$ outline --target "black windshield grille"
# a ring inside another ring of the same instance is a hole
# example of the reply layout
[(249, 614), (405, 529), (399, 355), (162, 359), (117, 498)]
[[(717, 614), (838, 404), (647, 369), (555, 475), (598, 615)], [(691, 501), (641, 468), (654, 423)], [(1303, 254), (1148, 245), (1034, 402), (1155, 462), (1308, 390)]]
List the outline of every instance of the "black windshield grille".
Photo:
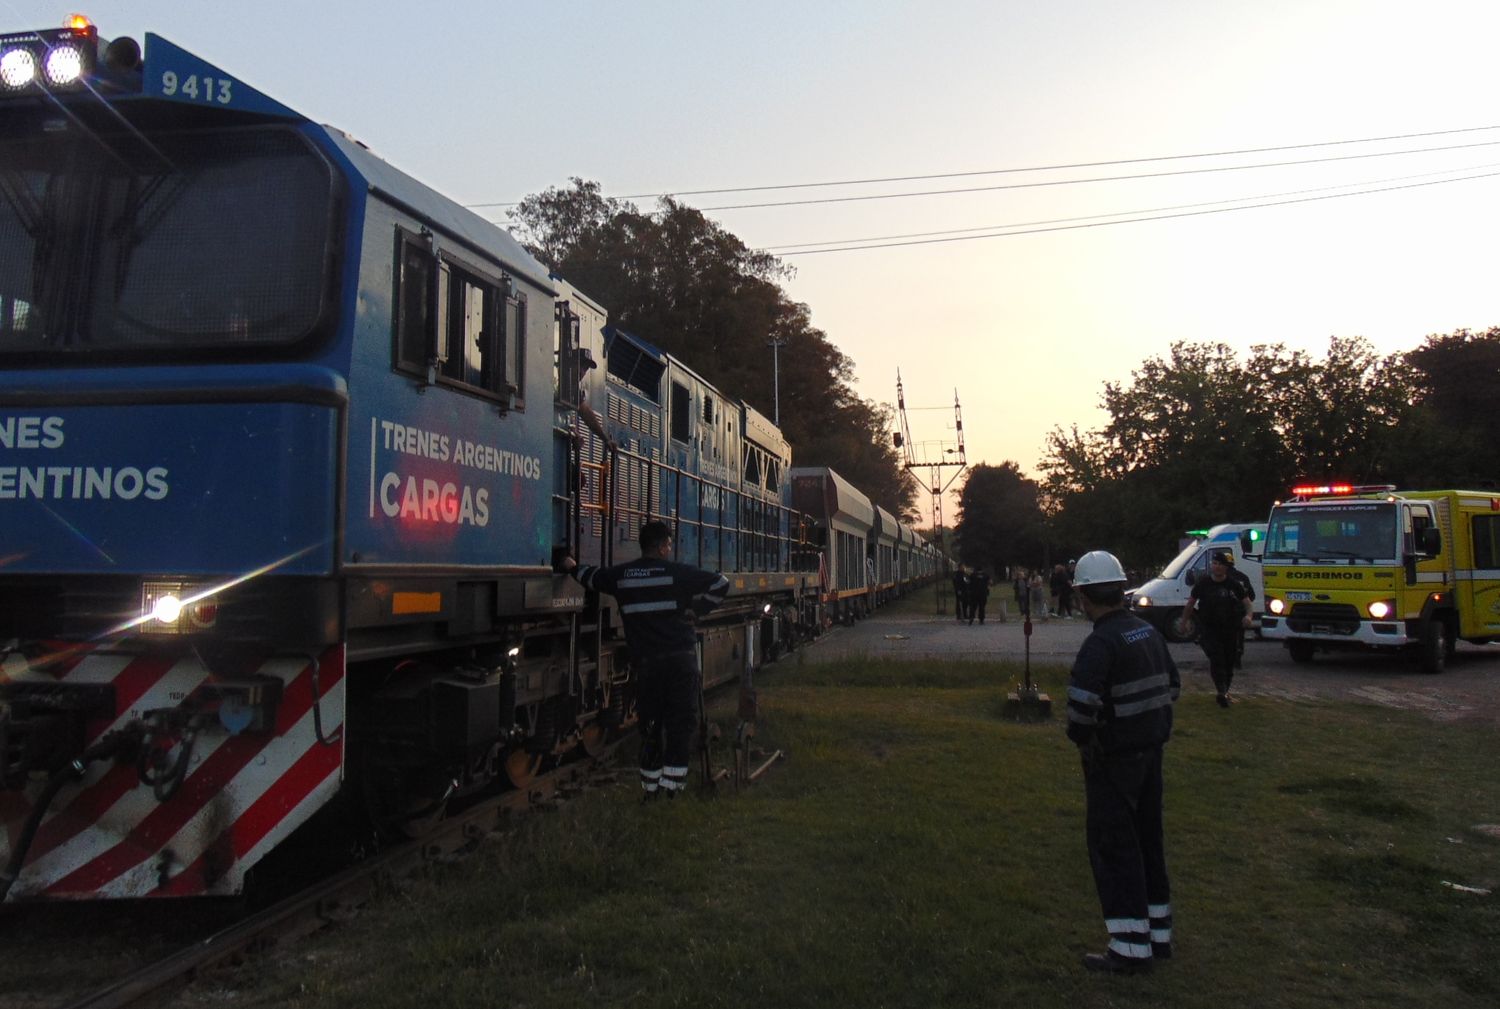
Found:
[(335, 225), (335, 177), (327, 161), (299, 134), (285, 127), (182, 132), (112, 144), (96, 136), (43, 135), (0, 140), (0, 353), (82, 354), (169, 349), (228, 350), (294, 343), (308, 336), (329, 313)]

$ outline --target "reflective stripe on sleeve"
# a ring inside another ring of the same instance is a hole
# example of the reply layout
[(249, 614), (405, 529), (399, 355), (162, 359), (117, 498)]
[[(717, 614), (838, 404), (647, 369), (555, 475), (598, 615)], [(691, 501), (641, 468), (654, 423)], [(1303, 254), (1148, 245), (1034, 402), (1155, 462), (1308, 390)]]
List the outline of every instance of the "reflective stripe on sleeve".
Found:
[(1068, 686), (1068, 699), (1090, 707), (1097, 707), (1102, 706), (1102, 699), (1100, 695), (1075, 686)]

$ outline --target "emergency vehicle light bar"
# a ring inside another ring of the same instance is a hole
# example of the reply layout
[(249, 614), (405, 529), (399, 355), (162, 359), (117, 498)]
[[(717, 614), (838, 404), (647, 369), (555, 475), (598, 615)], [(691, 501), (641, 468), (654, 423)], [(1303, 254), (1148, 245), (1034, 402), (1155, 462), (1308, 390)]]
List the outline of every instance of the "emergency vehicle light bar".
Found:
[(1339, 496), (1364, 493), (1395, 491), (1395, 485), (1354, 485), (1342, 484), (1310, 485), (1300, 485), (1292, 488), (1292, 493), (1297, 496)]

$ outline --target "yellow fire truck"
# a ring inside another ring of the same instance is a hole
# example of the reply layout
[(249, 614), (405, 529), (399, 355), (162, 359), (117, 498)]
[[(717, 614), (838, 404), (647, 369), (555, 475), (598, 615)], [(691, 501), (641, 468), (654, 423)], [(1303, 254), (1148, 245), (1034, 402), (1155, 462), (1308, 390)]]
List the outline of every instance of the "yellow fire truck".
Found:
[(1268, 520), (1263, 567), (1264, 589), (1263, 637), (1285, 642), (1294, 661), (1310, 662), (1317, 650), (1353, 646), (1415, 650), (1424, 672), (1441, 672), (1459, 639), (1482, 644), (1500, 639), (1500, 491), (1397, 491), (1391, 486), (1332, 485), (1294, 487), (1292, 498), (1275, 506)]

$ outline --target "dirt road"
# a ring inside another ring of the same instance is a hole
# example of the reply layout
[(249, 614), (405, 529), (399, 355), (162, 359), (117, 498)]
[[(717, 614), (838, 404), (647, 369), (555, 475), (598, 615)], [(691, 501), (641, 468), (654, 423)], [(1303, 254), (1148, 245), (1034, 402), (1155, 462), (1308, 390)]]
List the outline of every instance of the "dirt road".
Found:
[[(1409, 656), (1374, 652), (1320, 653), (1311, 665), (1296, 665), (1279, 643), (1247, 640), (1244, 669), (1236, 674), (1234, 691), (1243, 697), (1338, 698), (1422, 711), (1441, 721), (1476, 720), (1500, 726), (1500, 645), (1476, 646), (1460, 643), (1457, 658), (1442, 675), (1431, 676), (1420, 673)], [(853, 626), (835, 628), (807, 649), (804, 661), (819, 662), (854, 656), (986, 661), (1022, 661), (1028, 652), (1034, 665), (1070, 665), (1091, 625), (1084, 619), (1035, 621), (1028, 639), (1019, 620), (990, 619), (984, 624), (963, 625), (950, 616), (912, 614), (909, 610), (898, 614), (880, 613)], [(1212, 692), (1206, 660), (1195, 644), (1174, 644), (1169, 647), (1181, 670), (1186, 692)]]

